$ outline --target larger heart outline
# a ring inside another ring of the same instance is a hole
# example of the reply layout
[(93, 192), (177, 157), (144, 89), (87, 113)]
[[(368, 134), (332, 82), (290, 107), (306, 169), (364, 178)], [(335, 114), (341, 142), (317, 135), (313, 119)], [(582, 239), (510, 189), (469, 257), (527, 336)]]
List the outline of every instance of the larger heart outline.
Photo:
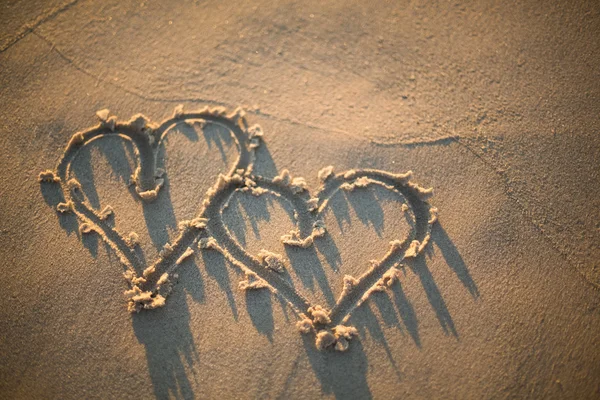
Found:
[[(98, 111), (99, 125), (73, 135), (54, 171), (48, 170), (39, 174), (40, 182), (59, 183), (65, 200), (56, 207), (60, 213), (73, 212), (80, 222), (80, 233), (97, 232), (115, 252), (126, 269), (124, 275), (129, 287), (125, 292), (129, 310), (133, 312), (164, 306), (167, 297), (172, 289), (172, 279), (183, 260), (192, 254), (195, 248), (219, 251), (233, 264), (245, 272), (248, 280), (240, 283), (242, 289), (267, 288), (287, 301), (299, 318), (297, 325), (301, 332), (315, 334), (317, 348), (331, 347), (342, 351), (348, 349), (348, 341), (358, 332), (347, 324), (352, 312), (375, 291), (383, 290), (399, 277), (398, 267), (405, 261), (422, 253), (430, 240), (432, 226), (437, 219), (437, 209), (429, 204), (428, 199), (432, 194), (432, 189), (425, 189), (412, 181), (412, 172), (397, 174), (371, 169), (355, 170), (334, 174), (332, 167), (326, 167), (318, 173), (322, 185), (313, 197), (304, 179), (291, 177), (286, 169), (273, 180), (253, 174), (255, 150), (261, 143), (263, 134), (259, 125), (249, 126), (243, 110), (239, 108), (230, 113), (221, 107), (203, 109), (185, 113), (182, 106), (177, 106), (172, 117), (159, 124), (154, 124), (140, 113), (122, 124), (106, 110)], [(286, 246), (309, 247), (327, 232), (321, 217), (330, 199), (339, 191), (361, 189), (371, 185), (378, 185), (396, 193), (406, 200), (400, 213), (410, 213), (414, 225), (408, 237), (391, 241), (389, 251), (358, 278), (344, 276), (344, 289), (331, 311), (312, 303), (262, 261), (247, 252), (233, 237), (224, 223), (222, 215), (234, 193), (241, 191), (257, 195), (271, 193), (288, 201), (296, 211), (298, 229), (281, 237)], [(172, 244), (167, 243), (157, 259), (149, 266), (142, 265), (134, 250), (135, 241), (111, 228), (105, 221), (112, 209), (96, 210), (87, 201), (77, 180), (71, 177), (71, 164), (81, 148), (104, 136), (116, 135), (132, 142), (134, 146), (137, 166), (131, 182), (141, 201), (153, 201), (159, 194), (163, 184), (162, 171), (156, 167), (159, 146), (168, 131), (179, 123), (194, 122), (221, 124), (229, 130), (238, 147), (238, 158), (227, 174), (220, 174), (214, 186), (208, 190), (198, 213), (192, 220), (180, 222), (180, 233)]]

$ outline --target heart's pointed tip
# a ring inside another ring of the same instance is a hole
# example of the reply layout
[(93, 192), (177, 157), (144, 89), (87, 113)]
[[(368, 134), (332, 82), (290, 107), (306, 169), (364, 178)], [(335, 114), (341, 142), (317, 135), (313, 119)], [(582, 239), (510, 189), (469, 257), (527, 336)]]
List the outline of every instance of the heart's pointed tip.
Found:
[(327, 325), (331, 323), (330, 315), (330, 311), (326, 309), (319, 305), (316, 305), (308, 308), (308, 313), (311, 315), (314, 322), (315, 323), (323, 325)]
[(349, 342), (353, 337), (358, 336), (358, 331), (354, 326), (338, 325), (330, 329), (323, 329), (317, 332), (315, 340), (315, 346), (320, 350), (325, 350), (329, 348), (342, 352), (348, 350), (349, 346)]

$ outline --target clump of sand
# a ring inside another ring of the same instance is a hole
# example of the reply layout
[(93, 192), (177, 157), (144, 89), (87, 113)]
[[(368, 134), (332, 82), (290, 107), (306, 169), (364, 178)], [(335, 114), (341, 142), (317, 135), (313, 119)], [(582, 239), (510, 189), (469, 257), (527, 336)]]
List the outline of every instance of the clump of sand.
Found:
[(270, 288), (267, 282), (260, 278), (254, 273), (248, 272), (246, 275), (246, 280), (240, 281), (238, 285), (238, 288), (243, 291), (250, 290), (261, 289), (265, 288), (268, 289)]
[(296, 327), (301, 333), (306, 334), (310, 333), (314, 329), (313, 322), (310, 318), (305, 317), (296, 323)]
[(318, 349), (323, 350), (332, 347), (337, 351), (346, 351), (349, 347), (349, 342), (353, 337), (358, 335), (358, 332), (356, 328), (350, 326), (338, 325), (331, 330), (320, 330), (316, 335), (315, 344)]
[(219, 248), (217, 241), (212, 237), (203, 237), (205, 238), (201, 238), (198, 242), (198, 247), (201, 249), (211, 249), (218, 250)]
[(46, 171), (41, 172), (38, 177), (38, 181), (40, 182), (51, 183), (60, 183), (61, 181), (60, 177), (57, 176), (54, 171), (50, 170), (46, 170)]
[(318, 172), (318, 178), (321, 183), (325, 183), (329, 177), (330, 178), (333, 174), (333, 166), (329, 166), (325, 167)]
[(176, 260), (176, 264), (178, 265), (182, 264), (185, 260), (189, 258), (194, 254), (194, 250), (190, 247), (188, 247), (184, 253)]
[(314, 322), (325, 325), (329, 324), (331, 322), (330, 317), (330, 312), (319, 305), (318, 305), (313, 306), (308, 308), (308, 313), (311, 315)]
[(285, 263), (283, 258), (280, 254), (273, 253), (263, 249), (258, 254), (258, 259), (266, 268), (276, 272), (281, 273), (285, 271)]

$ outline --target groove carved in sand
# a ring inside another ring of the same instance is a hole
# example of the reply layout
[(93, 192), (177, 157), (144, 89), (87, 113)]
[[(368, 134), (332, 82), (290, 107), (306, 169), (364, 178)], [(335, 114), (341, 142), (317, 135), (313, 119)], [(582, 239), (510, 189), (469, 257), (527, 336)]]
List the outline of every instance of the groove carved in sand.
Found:
[[(336, 174), (331, 166), (323, 168), (318, 174), (321, 186), (314, 195), (310, 193), (304, 178), (292, 177), (286, 169), (277, 177), (269, 179), (253, 174), (254, 151), (262, 142), (263, 133), (258, 125), (249, 126), (243, 110), (237, 109), (231, 113), (220, 107), (188, 112), (177, 106), (172, 117), (159, 124), (154, 124), (140, 113), (126, 122), (120, 122), (106, 110), (98, 111), (99, 125), (73, 135), (55, 169), (39, 173), (40, 183), (60, 185), (65, 200), (56, 207), (60, 213), (74, 212), (80, 223), (80, 232), (87, 234), (95, 232), (113, 249), (126, 269), (124, 275), (129, 287), (125, 292), (130, 312), (162, 307), (172, 289), (172, 281), (180, 264), (196, 251), (219, 251), (234, 265), (242, 270), (248, 278), (239, 284), (241, 290), (267, 288), (286, 300), (299, 317), (297, 327), (300, 332), (314, 335), (316, 346), (322, 349), (331, 347), (342, 352), (348, 348), (350, 339), (357, 334), (356, 329), (346, 324), (352, 313), (372, 292), (384, 290), (399, 278), (399, 269), (405, 260), (418, 256), (429, 243), (432, 224), (437, 220), (437, 210), (427, 202), (433, 190), (423, 188), (411, 181), (412, 173), (396, 174), (371, 169), (353, 170)], [(166, 244), (156, 261), (144, 266), (134, 250), (139, 240), (136, 233), (121, 234), (105, 221), (114, 211), (109, 205), (100, 211), (93, 209), (82, 192), (80, 183), (71, 175), (71, 165), (79, 150), (94, 140), (113, 135), (132, 141), (138, 166), (131, 180), (141, 201), (153, 201), (160, 193), (164, 172), (156, 167), (159, 146), (168, 131), (182, 122), (221, 125), (229, 130), (238, 147), (239, 157), (226, 175), (220, 174), (214, 186), (208, 190), (196, 217), (191, 220), (179, 222), (180, 232), (172, 244)], [(412, 230), (405, 237), (392, 241), (388, 251), (379, 261), (373, 262), (360, 277), (344, 276), (341, 295), (331, 310), (312, 304), (280, 275), (286, 270), (283, 258), (267, 249), (255, 256), (246, 251), (229, 231), (223, 221), (223, 211), (237, 191), (257, 196), (268, 194), (280, 197), (293, 206), (297, 229), (281, 236), (282, 243), (287, 246), (310, 247), (328, 233), (322, 216), (336, 192), (358, 190), (375, 184), (399, 195), (404, 201), (397, 211), (409, 219)]]

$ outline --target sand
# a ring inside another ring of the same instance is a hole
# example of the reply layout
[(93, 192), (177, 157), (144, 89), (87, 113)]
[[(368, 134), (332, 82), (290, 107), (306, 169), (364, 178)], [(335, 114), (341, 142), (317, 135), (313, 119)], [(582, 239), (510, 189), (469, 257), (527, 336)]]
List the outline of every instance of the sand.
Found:
[(35, 8), (21, 0), (2, 5), (0, 39), (0, 242), (3, 278), (0, 318), (0, 397), (5, 398), (488, 398), (492, 397), (595, 398), (600, 394), (600, 226), (599, 178), (600, 8), (594, 3), (537, 4), (533, 2), (461, 4), (330, 2), (254, 2), (238, 5), (192, 2), (80, 2), (48, 2)]

